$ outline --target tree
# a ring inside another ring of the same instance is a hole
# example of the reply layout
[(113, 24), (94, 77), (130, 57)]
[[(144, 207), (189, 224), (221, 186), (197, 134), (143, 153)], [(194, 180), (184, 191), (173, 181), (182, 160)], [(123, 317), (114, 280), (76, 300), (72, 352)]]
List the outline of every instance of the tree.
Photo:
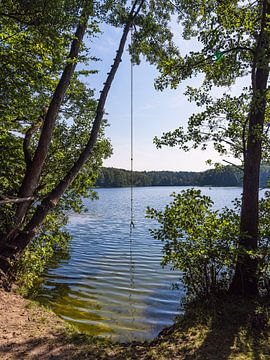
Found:
[[(239, 226), (239, 217), (234, 209), (223, 208), (222, 211), (212, 209), (213, 203), (210, 197), (201, 194), (201, 191), (196, 189), (187, 189), (178, 194), (172, 193), (173, 201), (161, 211), (148, 208), (147, 213), (148, 217), (157, 221), (160, 226), (156, 229), (152, 229), (151, 233), (154, 238), (161, 240), (164, 244), (163, 250), (164, 256), (162, 261), (162, 265), (172, 264), (173, 268), (181, 271), (181, 282), (186, 290), (186, 296), (188, 300), (192, 300), (200, 298), (205, 299), (214, 294), (219, 294), (226, 289), (232, 277), (233, 267), (236, 255), (237, 229)], [(236, 208), (238, 203), (234, 203)]]
[[(142, 0), (128, 1), (60, 1), (55, 3), (41, 0), (32, 5), (27, 1), (17, 2), (11, 0), (0, 7), (3, 34), (1, 36), (3, 42), (0, 55), (4, 58), (8, 48), (7, 67), (0, 75), (3, 79), (18, 73), (14, 78), (16, 84), (4, 88), (1, 93), (5, 102), (15, 105), (9, 109), (3, 106), (1, 145), (5, 152), (3, 156), (1, 205), (0, 210), (2, 220), (0, 242), (0, 269), (7, 274), (29, 244), (38, 244), (44, 250), (52, 237), (58, 236), (62, 225), (67, 221), (66, 211), (70, 209), (80, 211), (82, 207), (81, 197), (92, 195), (91, 188), (95, 181), (98, 169), (104, 157), (110, 154), (111, 149), (104, 136), (105, 121), (103, 117), (107, 96), (120, 63), (130, 29), (134, 26), (136, 34), (154, 35), (161, 44), (168, 26), (161, 26), (169, 23), (171, 8), (166, 9), (166, 1), (155, 2)], [(98, 101), (93, 100), (93, 91), (87, 88), (81, 80), (81, 75), (89, 74), (89, 71), (75, 71), (77, 62), (84, 63), (87, 59), (87, 50), (83, 42), (86, 33), (94, 36), (99, 30), (98, 24), (101, 20), (123, 29), (119, 47)], [(165, 11), (155, 12), (160, 7)], [(11, 146), (11, 139), (15, 147)], [(11, 67), (11, 72), (6, 74)]]
[[(268, 102), (269, 96), (268, 87), (270, 52), (269, 33), (270, 4), (269, 0), (247, 1), (207, 1), (195, 0), (189, 1), (177, 0), (173, 2), (177, 12), (178, 18), (183, 27), (183, 35), (185, 39), (197, 38), (202, 46), (201, 51), (191, 51), (185, 56), (181, 56), (178, 51), (166, 51), (158, 55), (156, 61), (161, 72), (161, 76), (157, 79), (156, 86), (161, 90), (168, 85), (174, 88), (182, 81), (200, 73), (204, 74), (204, 79), (201, 88), (195, 89), (188, 87), (186, 94), (199, 106), (205, 109), (201, 112), (192, 116), (189, 120), (187, 130), (181, 127), (174, 131), (165, 134), (159, 139), (155, 139), (157, 146), (178, 146), (187, 151), (192, 147), (196, 148), (201, 146), (204, 150), (209, 142), (213, 143), (216, 150), (223, 155), (231, 154), (242, 162), (243, 172), (243, 190), (239, 236), (239, 254), (237, 260), (234, 277), (230, 287), (231, 294), (250, 296), (258, 293), (258, 262), (257, 253), (259, 237), (259, 221), (258, 200), (260, 165), (262, 160), (269, 161), (269, 109)], [(238, 96), (233, 96), (227, 93), (216, 100), (214, 96), (214, 87), (228, 87), (247, 76), (250, 76), (250, 86), (242, 89), (242, 93)], [(150, 51), (145, 53), (150, 58)]]
[[(66, 0), (62, 2), (45, 1), (40, 1), (32, 3), (11, 1), (1, 5), (1, 40), (0, 51), (1, 63), (6, 65), (1, 67), (0, 76), (2, 80), (0, 93), (1, 105), (0, 140), (1, 152), (0, 186), (1, 192), (0, 219), (1, 247), (9, 246), (6, 235), (20, 230), (30, 219), (39, 203), (53, 188), (74, 162), (85, 144), (90, 132), (96, 107), (93, 91), (87, 88), (79, 79), (80, 73), (75, 71), (70, 81), (70, 85), (65, 94), (62, 105), (55, 122), (53, 137), (38, 185), (31, 199), (31, 203), (21, 227), (16, 226), (16, 204), (26, 200), (20, 198), (19, 193), (25, 173), (31, 168), (33, 155), (37, 147), (40, 133), (50, 99), (55, 87), (57, 79), (61, 73), (65, 64), (74, 30), (79, 18), (83, 2)], [(93, 160), (88, 163), (45, 222), (41, 226), (32, 247), (40, 256), (40, 264), (44, 264), (45, 259), (58, 245), (65, 246), (69, 235), (60, 229), (67, 221), (66, 211), (70, 209), (77, 211), (82, 209), (81, 196), (92, 196), (92, 190), (102, 158), (109, 155), (111, 151), (109, 143), (104, 136), (105, 121), (103, 123)], [(98, 31), (94, 20), (90, 19), (88, 29), (90, 36)], [(81, 51), (78, 61), (83, 61), (85, 57)], [(49, 240), (44, 244), (45, 234)], [(62, 13), (62, 20), (58, 17)]]
[[(104, 144), (102, 128), (104, 128), (103, 115), (107, 96), (121, 60), (128, 34), (135, 18), (139, 13), (144, 1), (136, 0), (124, 20), (124, 29), (115, 59), (97, 104), (91, 99), (93, 94), (76, 78), (75, 69), (82, 50), (82, 42), (89, 25), (89, 19), (91, 19), (89, 31), (96, 31), (94, 18), (98, 11), (106, 11), (107, 1), (103, 8), (98, 4), (82, 1), (76, 9), (75, 16), (78, 23), (76, 31), (72, 41), (66, 63), (63, 68), (63, 57), (57, 70), (63, 69), (58, 83), (55, 77), (50, 78), (51, 82), (57, 83), (56, 87), (49, 99), (48, 106), (39, 117), (35, 119), (27, 130), (21, 129), (24, 134), (23, 147), (25, 166), (21, 168), (22, 178), (18, 185), (18, 194), (16, 199), (8, 194), (2, 194), (5, 198), (4, 203), (17, 203), (15, 209), (10, 207), (4, 213), (6, 224), (1, 234), (0, 255), (0, 269), (6, 273), (10, 270), (13, 261), (19, 257), (25, 248), (37, 234), (50, 211), (54, 208), (56, 215), (63, 200), (62, 211), (66, 207), (76, 208), (78, 201), (71, 203), (79, 197), (87, 194), (95, 179), (90, 177), (90, 171), (95, 172), (95, 164), (100, 165), (100, 161), (104, 155), (108, 155), (110, 150), (106, 142)], [(33, 10), (31, 6), (24, 9), (22, 14), (16, 7), (16, 14), (8, 8), (4, 8), (3, 16), (14, 19), (16, 26), (27, 21), (27, 26), (32, 26), (28, 19)], [(26, 102), (29, 107), (29, 102), (43, 97), (44, 88), (38, 89), (39, 78), (34, 78), (33, 83), (37, 88), (29, 86), (31, 91)], [(66, 158), (64, 168), (58, 171), (56, 176), (49, 171), (49, 167), (56, 168), (56, 161), (61, 160), (61, 156)], [(66, 119), (73, 118), (73, 125), (67, 129), (67, 122), (63, 121), (63, 117), (58, 118), (60, 110), (66, 111)], [(70, 136), (67, 140), (70, 159), (64, 156), (64, 137), (68, 132)], [(32, 62), (46, 74), (46, 64), (35, 61), (35, 55)], [(74, 146), (70, 141), (74, 140), (78, 129), (83, 138)], [(32, 33), (39, 32), (36, 28), (32, 29), (28, 27), (25, 35), (32, 37)], [(86, 136), (85, 129), (89, 130), (88, 120), (92, 121), (90, 135)], [(15, 134), (14, 138), (21, 144), (21, 137)], [(77, 180), (85, 180), (87, 185), (76, 183)], [(52, 13), (47, 14), (47, 19), (56, 14), (53, 10)], [(27, 88), (27, 80), (24, 73), (22, 77)], [(8, 184), (11, 191), (16, 193), (14, 188)], [(10, 135), (10, 128), (7, 128), (6, 134)], [(58, 26), (61, 21), (58, 14)], [(12, 33), (7, 39), (17, 34)], [(69, 24), (72, 29), (74, 22)], [(55, 157), (54, 149), (58, 150)], [(7, 220), (8, 215), (13, 221)], [(20, 161), (23, 155), (20, 151)], [(44, 42), (49, 41), (45, 36)], [(73, 116), (76, 110), (78, 115)], [(9, 144), (5, 147), (10, 150)], [(27, 67), (26, 71), (32, 71)], [(12, 92), (10, 98), (14, 98)], [(73, 190), (70, 194), (68, 189)], [(29, 115), (24, 111), (25, 116)], [(6, 113), (9, 118), (10, 113)]]

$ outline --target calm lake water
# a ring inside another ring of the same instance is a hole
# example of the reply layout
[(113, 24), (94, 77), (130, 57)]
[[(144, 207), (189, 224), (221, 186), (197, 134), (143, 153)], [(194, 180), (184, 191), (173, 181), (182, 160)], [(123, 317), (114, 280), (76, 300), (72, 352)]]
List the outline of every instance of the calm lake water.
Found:
[[(118, 341), (147, 340), (153, 339), (163, 328), (172, 324), (175, 316), (179, 313), (181, 296), (183, 296), (183, 289), (173, 290), (171, 284), (179, 282), (179, 273), (170, 271), (169, 267), (164, 269), (159, 265), (162, 258), (162, 243), (149, 235), (149, 228), (155, 226), (153, 221), (145, 218), (146, 206), (162, 209), (170, 200), (170, 193), (179, 192), (188, 187), (148, 187), (134, 189), (134, 211), (135, 227), (130, 236), (130, 188), (97, 189), (99, 200), (86, 202), (89, 212), (79, 215), (71, 215), (68, 228), (73, 237), (69, 255), (55, 263), (44, 276), (45, 286), (38, 294), (37, 299), (42, 303), (52, 308), (54, 312), (83, 331), (95, 335), (106, 336)], [(226, 188), (201, 188), (203, 193), (212, 197), (216, 208), (230, 205), (231, 201), (241, 195), (241, 188), (228, 187)]]

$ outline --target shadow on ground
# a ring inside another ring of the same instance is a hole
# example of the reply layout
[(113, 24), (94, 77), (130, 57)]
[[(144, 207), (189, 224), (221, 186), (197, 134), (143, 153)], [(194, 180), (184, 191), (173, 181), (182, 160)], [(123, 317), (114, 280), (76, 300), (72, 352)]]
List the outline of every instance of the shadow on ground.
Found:
[(72, 334), (61, 333), (57, 334), (54, 334), (54, 337), (43, 337), (33, 338), (21, 343), (10, 341), (4, 345), (0, 346), (0, 356), (1, 360), (11, 359), (14, 360), (30, 359), (55, 360), (64, 360), (68, 359), (73, 360), (87, 359), (91, 360), (108, 359), (114, 360), (119, 359), (140, 359), (144, 358), (145, 346), (141, 344), (125, 345), (117, 344), (113, 344), (102, 339), (92, 338), (88, 335), (74, 333)]
[(53, 329), (45, 336), (38, 336), (19, 342), (11, 338), (0, 347), (0, 356), (1, 360), (11, 359), (15, 360), (38, 359), (46, 360), (53, 359), (57, 360), (68, 359), (72, 360), (89, 359), (108, 359), (112, 360), (121, 359), (189, 360), (270, 360), (270, 338), (269, 305), (260, 301), (245, 301), (231, 298), (226, 300), (214, 300), (203, 304), (199, 303), (193, 304), (186, 308), (185, 315), (181, 316), (173, 327), (164, 330), (152, 343), (141, 343), (119, 344), (73, 332), (63, 332), (53, 333)]
[(224, 299), (221, 301), (213, 301), (206, 304), (193, 304), (188, 307), (184, 316), (179, 319), (175, 326), (162, 332), (159, 338), (154, 341), (154, 347), (150, 351), (152, 359), (157, 359), (210, 360), (225, 360), (229, 359), (254, 360), (270, 360), (270, 328), (268, 312), (269, 307), (268, 304), (255, 301), (245, 301), (238, 299)]

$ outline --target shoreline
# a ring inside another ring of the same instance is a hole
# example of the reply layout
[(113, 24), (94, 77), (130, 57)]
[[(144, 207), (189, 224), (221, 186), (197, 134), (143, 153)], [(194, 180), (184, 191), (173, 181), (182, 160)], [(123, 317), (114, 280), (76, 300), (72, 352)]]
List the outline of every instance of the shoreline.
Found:
[[(105, 339), (96, 338), (80, 333), (66, 322), (51, 311), (30, 300), (26, 299), (12, 291), (8, 293), (0, 288), (0, 360), (17, 360), (40, 359), (44, 360), (55, 359), (120, 359), (122, 353), (127, 351), (130, 346), (129, 344), (123, 344), (113, 343)], [(136, 350), (139, 351), (137, 343)]]
[(39, 359), (45, 360), (58, 359), (94, 359), (106, 359), (115, 360), (119, 359), (160, 360), (226, 360), (252, 360), (257, 359), (265, 360), (270, 359), (270, 336), (269, 303), (264, 307), (256, 301), (251, 301), (231, 299), (224, 299), (204, 305), (200, 303), (193, 304), (185, 314), (177, 319), (174, 325), (163, 330), (153, 341), (141, 343), (136, 342), (126, 343), (118, 343), (84, 334), (77, 331), (51, 311), (12, 292), (6, 292), (0, 289), (0, 360)]

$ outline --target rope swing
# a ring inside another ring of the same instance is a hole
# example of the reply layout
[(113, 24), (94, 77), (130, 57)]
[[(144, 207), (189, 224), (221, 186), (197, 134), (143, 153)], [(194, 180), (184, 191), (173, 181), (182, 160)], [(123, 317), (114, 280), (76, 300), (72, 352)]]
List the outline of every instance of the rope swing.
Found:
[[(130, 152), (131, 156), (130, 161), (131, 181), (130, 188), (130, 232), (132, 232), (132, 230), (135, 226), (134, 219), (134, 179), (133, 175), (134, 169), (134, 64), (132, 60), (132, 55), (130, 58), (130, 147)], [(131, 28), (131, 46), (133, 42), (133, 25)]]

